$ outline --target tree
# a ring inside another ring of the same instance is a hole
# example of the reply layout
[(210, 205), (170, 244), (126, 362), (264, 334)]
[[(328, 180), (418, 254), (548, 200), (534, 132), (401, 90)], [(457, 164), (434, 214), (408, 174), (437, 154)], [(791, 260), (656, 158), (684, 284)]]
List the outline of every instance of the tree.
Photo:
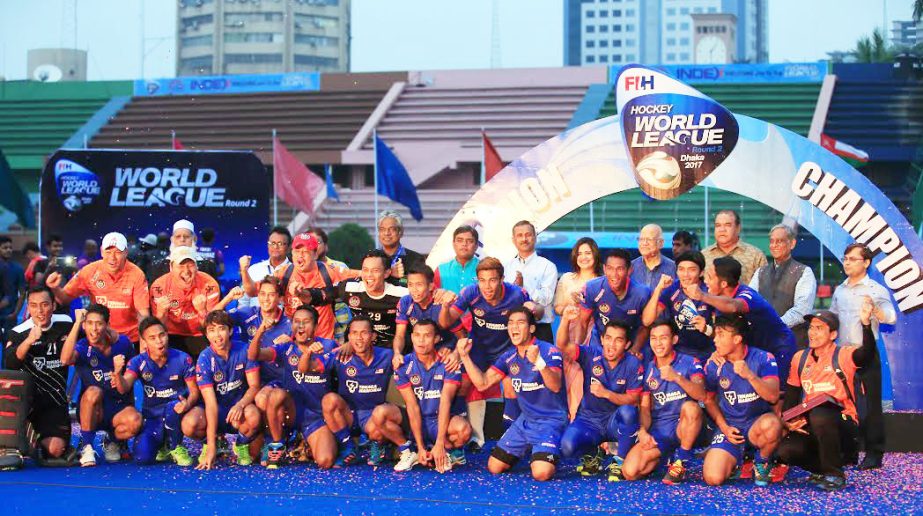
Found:
[(864, 36), (857, 41), (855, 52), (857, 62), (862, 63), (873, 63), (890, 62), (893, 58), (893, 54), (880, 30), (877, 27), (873, 32), (871, 38)]
[(923, 0), (914, 0), (913, 9), (913, 20), (916, 22), (920, 22), (923, 17)]
[(329, 246), (328, 255), (335, 259), (343, 261), (348, 264), (351, 268), (357, 269), (361, 268), (362, 257), (370, 250), (375, 248), (375, 242), (366, 229), (359, 225), (354, 223), (346, 223), (329, 233), (328, 248)]

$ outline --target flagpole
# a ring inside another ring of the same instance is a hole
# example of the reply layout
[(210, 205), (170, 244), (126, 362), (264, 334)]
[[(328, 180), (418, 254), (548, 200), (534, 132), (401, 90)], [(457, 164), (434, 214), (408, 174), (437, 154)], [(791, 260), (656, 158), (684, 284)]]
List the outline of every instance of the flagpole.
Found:
[(485, 129), (483, 126), (481, 129), (481, 144), (482, 150), (480, 174), (480, 184), (483, 185), (486, 181), (486, 169), (485, 162), (486, 158), (485, 137)]
[(86, 133), (84, 133), (83, 136), (83, 147), (84, 149), (88, 149), (88, 137)]
[(176, 141), (175, 130), (171, 130), (171, 149), (175, 150), (176, 148)]
[(275, 128), (272, 129), (272, 142), (273, 164), (273, 226), (278, 226), (278, 201), (276, 189), (276, 183), (277, 173), (275, 159), (276, 152), (275, 145), (277, 132)]
[(704, 239), (701, 241), (700, 246), (707, 246), (708, 244), (709, 233), (708, 229), (709, 225), (709, 186), (703, 186), (704, 190), (704, 212), (703, 229)]
[(377, 129), (373, 129), (374, 169), (374, 196), (373, 194), (374, 202), (373, 225), (377, 225), (377, 219), (379, 211), (378, 200), (378, 155), (377, 148), (378, 144)]

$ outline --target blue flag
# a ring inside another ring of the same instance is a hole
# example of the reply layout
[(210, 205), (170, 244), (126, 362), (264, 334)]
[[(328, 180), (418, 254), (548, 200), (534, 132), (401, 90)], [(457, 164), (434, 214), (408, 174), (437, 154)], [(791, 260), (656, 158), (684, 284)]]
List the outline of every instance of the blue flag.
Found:
[(36, 224), (34, 208), (28, 196), (23, 190), (13, 175), (12, 171), (2, 151), (0, 151), (0, 204), (4, 207), (17, 215), (20, 224), (27, 228), (35, 228)]
[(340, 200), (338, 193), (335, 188), (332, 176), (332, 168), (329, 164), (325, 166), (326, 184), (326, 188), (327, 198), (333, 199), (339, 202)]
[(404, 166), (386, 144), (377, 135), (373, 136), (375, 140), (375, 157), (377, 181), (377, 193), (385, 196), (407, 207), (415, 220), (420, 221), (423, 217), (422, 211), (415, 187)]

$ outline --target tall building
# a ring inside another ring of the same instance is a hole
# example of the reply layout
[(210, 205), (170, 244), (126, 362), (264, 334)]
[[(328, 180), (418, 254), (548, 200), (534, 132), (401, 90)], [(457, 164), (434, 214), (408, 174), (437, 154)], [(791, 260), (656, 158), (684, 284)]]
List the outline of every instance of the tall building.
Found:
[[(768, 62), (768, 0), (564, 0), (564, 65), (624, 64), (635, 62), (646, 64), (694, 64), (698, 55), (719, 55), (696, 47), (703, 38), (711, 48), (715, 38), (701, 37), (716, 27), (726, 31), (716, 36), (725, 41), (733, 31), (734, 36), (724, 54), (729, 62)], [(704, 25), (706, 18), (696, 22), (694, 15), (728, 15), (720, 23)]]
[(177, 31), (177, 76), (220, 74), (249, 74), (309, 71), (348, 71), (350, 40), (349, 15), (350, 11), (349, 0), (179, 0)]
[(908, 21), (898, 21), (896, 20), (892, 22), (891, 39), (891, 44), (897, 47), (911, 48), (918, 44), (923, 43), (923, 23)]

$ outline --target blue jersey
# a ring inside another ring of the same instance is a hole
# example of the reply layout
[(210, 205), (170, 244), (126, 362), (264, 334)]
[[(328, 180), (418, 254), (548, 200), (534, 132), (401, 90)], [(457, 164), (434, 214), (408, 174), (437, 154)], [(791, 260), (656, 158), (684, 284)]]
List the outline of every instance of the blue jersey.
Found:
[[(255, 334), (262, 322), (260, 306), (237, 307), (228, 312), (232, 321), (235, 326), (238, 337), (249, 342)], [(259, 344), (261, 348), (271, 347), (276, 344), (275, 340), (281, 336), (288, 336), (292, 335), (291, 320), (280, 311), (280, 318), (276, 324), (264, 332)], [(281, 381), (282, 373), (279, 367), (272, 363), (264, 362), (260, 364), (261, 383), (266, 384), (277, 381)]]
[(231, 341), (227, 360), (217, 355), (210, 346), (204, 349), (199, 356), (196, 367), (196, 373), (197, 383), (200, 388), (211, 386), (214, 390), (219, 406), (225, 408), (230, 407), (241, 399), (248, 387), (246, 372), (258, 370), (258, 364), (247, 359), (247, 345), (238, 341)]
[[(541, 418), (567, 420), (567, 413), (566, 390), (563, 383), (557, 394), (546, 388), (540, 372), (534, 369), (534, 364), (525, 357), (520, 355), (515, 347), (496, 360), (492, 367), (504, 377), (509, 376), (517, 396), (517, 400), (523, 416), (528, 419)], [(562, 369), (563, 360), (560, 351), (549, 343), (535, 339), (531, 342), (538, 347), (541, 355), (548, 367)]]
[(269, 361), (282, 371), (281, 383), (283, 388), (290, 393), (297, 407), (310, 409), (320, 413), (322, 399), (325, 394), (329, 392), (332, 384), (330, 371), (334, 357), (330, 353), (338, 344), (332, 340), (315, 337), (314, 341), (322, 343), (325, 352), (311, 357), (319, 362), (313, 372), (303, 373), (299, 372), (298, 365), (302, 353), (298, 345), (293, 342), (289, 342), (276, 345), (270, 348), (273, 352), (273, 358)]
[(178, 400), (180, 396), (188, 397), (188, 389), (187, 380), (195, 379), (195, 370), (191, 356), (182, 351), (174, 349), (167, 349), (167, 360), (161, 368), (146, 352), (136, 356), (129, 361), (127, 368), (142, 384), (144, 395), (142, 402), (142, 415), (145, 419), (163, 417), (164, 408), (171, 402)]
[(373, 346), (373, 356), (371, 362), (367, 365), (355, 354), (345, 363), (338, 360), (332, 361), (339, 382), (338, 387), (338, 392), (353, 410), (371, 410), (385, 402), (389, 382), (393, 373), (392, 362), (393, 350)]
[(414, 302), (411, 295), (406, 295), (401, 298), (399, 302), (396, 317), (396, 325), (409, 325), (405, 334), (405, 350), (412, 349), (411, 334), (413, 326), (420, 320), (429, 319), (437, 323), (437, 328), (440, 338), (437, 344), (437, 348), (445, 348), (454, 349), (457, 339), (453, 331), (458, 331), (461, 327), (460, 320), (453, 328), (446, 330), (438, 327), (438, 323), (441, 306), (431, 302), (425, 309), (418, 303)]
[(496, 305), (490, 305), (481, 294), (477, 285), (465, 287), (462, 291), (452, 308), (458, 312), (471, 311), (472, 317), (472, 325), (470, 336), (472, 343), (472, 348), (470, 354), (472, 360), (480, 369), (485, 369), (512, 347), (507, 329), (508, 314), (511, 309), (518, 307), (531, 300), (528, 294), (522, 288), (503, 281), (500, 302)]
[[(758, 394), (750, 382), (735, 374), (732, 362), (726, 362), (720, 367), (713, 362), (709, 362), (705, 368), (706, 389), (710, 394), (715, 394), (720, 408), (728, 423), (739, 428), (747, 427), (759, 416), (772, 410), (771, 405)], [(749, 368), (758, 377), (763, 379), (774, 378), (778, 379), (778, 366), (773, 355), (757, 348), (748, 346), (744, 360)]]
[(608, 363), (603, 354), (603, 349), (601, 345), (594, 343), (578, 346), (576, 361), (582, 368), (584, 380), (584, 393), (579, 410), (581, 415), (585, 415), (591, 418), (608, 418), (617, 410), (618, 406), (610, 401), (598, 397), (592, 394), (590, 390), (592, 382), (597, 382), (610, 391), (620, 394), (641, 392), (644, 370), (640, 360), (630, 353), (625, 352), (614, 367), (610, 368)]
[(122, 355), (127, 363), (134, 354), (133, 346), (126, 336), (120, 335), (117, 341), (111, 345), (111, 350), (108, 356), (104, 354), (97, 348), (90, 345), (86, 339), (80, 339), (75, 346), (75, 373), (81, 382), (81, 393), (91, 386), (98, 387), (103, 390), (105, 396), (111, 399), (119, 399), (128, 404), (133, 404), (133, 393), (120, 394), (111, 384), (112, 373), (114, 369), (113, 358), (118, 355)]
[(437, 419), (444, 384), (448, 383), (461, 384), (461, 371), (450, 373), (445, 370), (445, 365), (437, 359), (430, 369), (426, 369), (414, 352), (405, 356), (403, 365), (394, 372), (394, 380), (398, 389), (412, 388), (420, 407), (423, 419)]
[[(675, 347), (676, 351), (693, 356), (702, 361), (707, 360), (715, 348), (712, 339), (695, 328), (692, 321), (697, 316), (703, 316), (709, 325), (713, 322), (715, 309), (701, 301), (696, 302), (686, 296), (679, 283), (675, 282), (662, 291), (658, 300), (658, 304), (663, 310), (662, 316), (671, 319), (676, 325), (679, 330), (678, 335), (679, 339)], [(704, 283), (700, 283), (700, 287), (703, 291), (707, 290)]]
[(778, 356), (792, 357), (797, 348), (795, 337), (791, 331), (781, 319), (771, 304), (754, 289), (746, 285), (740, 284), (736, 290), (732, 298), (742, 300), (746, 306), (744, 316), (750, 325), (748, 342), (754, 346)]
[(606, 277), (602, 276), (588, 281), (584, 286), (581, 310), (592, 312), (596, 336), (602, 336), (605, 332), (605, 326), (611, 320), (620, 320), (628, 324), (630, 328), (629, 340), (633, 340), (638, 329), (641, 325), (641, 315), (645, 306), (651, 295), (651, 291), (648, 287), (629, 280), (627, 289), (623, 298), (619, 299), (613, 291)]
[[(650, 362), (646, 368), (643, 392), (651, 397), (652, 419), (653, 424), (668, 422), (677, 422), (679, 418), (682, 405), (689, 397), (678, 383), (665, 381), (661, 378), (656, 358)], [(693, 357), (679, 353), (674, 352), (670, 364), (679, 375), (691, 381), (696, 377), (703, 379), (704, 372), (700, 361)]]

